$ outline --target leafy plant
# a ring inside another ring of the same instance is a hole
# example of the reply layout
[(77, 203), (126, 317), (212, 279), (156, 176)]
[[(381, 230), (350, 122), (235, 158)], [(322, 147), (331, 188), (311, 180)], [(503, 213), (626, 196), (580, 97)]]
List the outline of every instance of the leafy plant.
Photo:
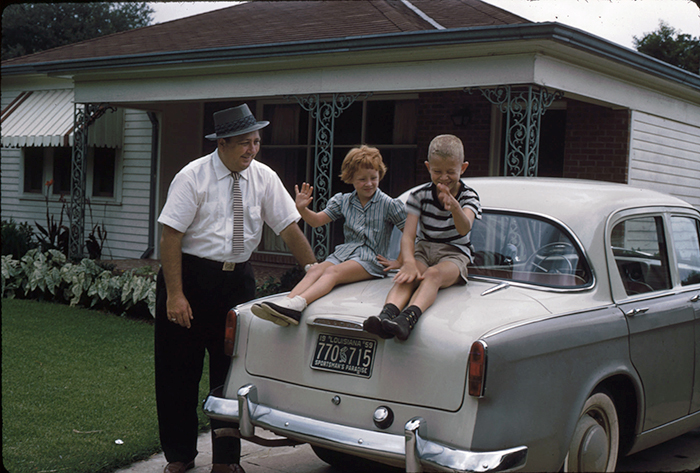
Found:
[(93, 260), (86, 258), (75, 264), (67, 261), (66, 255), (57, 250), (41, 252), (36, 248), (28, 252), (18, 261), (9, 256), (2, 256), (2, 296), (9, 298), (27, 298), (52, 301), (78, 306), (107, 310), (117, 314), (123, 314), (140, 306), (145, 306), (153, 317), (155, 314), (155, 281), (153, 275), (138, 275), (131, 271), (116, 275), (100, 266)]
[[(105, 228), (104, 223), (96, 223), (98, 224), (93, 224), (92, 229), (89, 234), (85, 243), (85, 245), (89, 258), (96, 260), (100, 259), (102, 256), (103, 247), (107, 237), (107, 231)], [(89, 199), (86, 199), (89, 211), (91, 224), (93, 220), (92, 206)]]
[(0, 237), (2, 249), (2, 255), (10, 255), (17, 259), (21, 258), (28, 250), (38, 247), (34, 237), (34, 232), (31, 226), (25, 222), (17, 223), (11, 218), (9, 221), (3, 220), (1, 224), (1, 235)]
[(46, 206), (46, 228), (35, 221), (35, 224), (39, 231), (37, 237), (41, 245), (42, 251), (47, 251), (51, 249), (55, 249), (61, 251), (64, 255), (68, 255), (70, 230), (63, 222), (66, 204), (66, 201), (63, 195), (58, 198), (62, 205), (58, 222), (56, 222), (53, 215), (50, 215), (49, 202), (50, 189), (53, 184), (53, 180), (45, 182), (46, 190), (45, 198)]
[(303, 269), (298, 265), (291, 268), (281, 275), (279, 282), (274, 277), (270, 276), (257, 286), (256, 291), (256, 297), (261, 297), (289, 291), (304, 277), (305, 273)]

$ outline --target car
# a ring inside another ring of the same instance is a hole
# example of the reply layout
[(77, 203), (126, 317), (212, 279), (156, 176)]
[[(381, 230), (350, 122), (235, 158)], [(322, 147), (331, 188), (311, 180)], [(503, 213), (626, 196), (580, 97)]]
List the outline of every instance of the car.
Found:
[(472, 239), (476, 252), (467, 283), (440, 290), (436, 302), (422, 315), (408, 340), (384, 339), (362, 331), (363, 320), (380, 312), (392, 283), (391, 277), (339, 286), (307, 307), (298, 327), (282, 327), (252, 316), (249, 302), (230, 311), (227, 342), (233, 359), (225, 386), (209, 394), (203, 408), (210, 417), (239, 423), (237, 435), (253, 442), (264, 442), (256, 428), (273, 432), (277, 442), (308, 442), (319, 457), (334, 466), (350, 465), (355, 457), (391, 465), (410, 471), (614, 471), (618, 459), (700, 427), (700, 212), (685, 201), (657, 192), (621, 184), (568, 179), (495, 177), (463, 179), (480, 194), (484, 217), (473, 224)]

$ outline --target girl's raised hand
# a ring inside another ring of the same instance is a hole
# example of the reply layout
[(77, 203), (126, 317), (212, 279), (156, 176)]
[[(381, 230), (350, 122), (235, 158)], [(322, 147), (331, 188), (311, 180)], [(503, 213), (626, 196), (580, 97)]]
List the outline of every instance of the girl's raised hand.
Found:
[(297, 209), (301, 210), (307, 208), (313, 200), (313, 187), (308, 184), (305, 181), (302, 185), (301, 190), (299, 189), (298, 185), (295, 185), (295, 202)]

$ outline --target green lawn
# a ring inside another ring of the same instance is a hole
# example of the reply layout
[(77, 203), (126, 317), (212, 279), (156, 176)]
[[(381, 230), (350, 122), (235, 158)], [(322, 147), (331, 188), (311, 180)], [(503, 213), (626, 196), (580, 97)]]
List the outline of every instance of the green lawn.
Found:
[[(11, 473), (40, 472), (96, 473), (113, 471), (159, 451), (154, 390), (153, 355), (153, 326), (147, 323), (98, 312), (61, 305), (31, 301), (2, 299), (2, 455), (5, 468)], [(205, 373), (200, 388), (201, 399), (205, 397), (208, 390), (208, 378)], [(200, 412), (200, 425), (204, 429), (208, 419)]]

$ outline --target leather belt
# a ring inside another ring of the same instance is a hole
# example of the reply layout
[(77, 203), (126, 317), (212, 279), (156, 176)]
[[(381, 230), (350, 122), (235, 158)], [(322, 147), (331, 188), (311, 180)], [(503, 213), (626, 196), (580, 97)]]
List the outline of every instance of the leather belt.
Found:
[(213, 270), (217, 270), (221, 271), (230, 272), (235, 271), (237, 265), (243, 265), (246, 263), (224, 262), (216, 261), (198, 257), (189, 254), (183, 253), (183, 261), (187, 261), (192, 264), (202, 265)]

